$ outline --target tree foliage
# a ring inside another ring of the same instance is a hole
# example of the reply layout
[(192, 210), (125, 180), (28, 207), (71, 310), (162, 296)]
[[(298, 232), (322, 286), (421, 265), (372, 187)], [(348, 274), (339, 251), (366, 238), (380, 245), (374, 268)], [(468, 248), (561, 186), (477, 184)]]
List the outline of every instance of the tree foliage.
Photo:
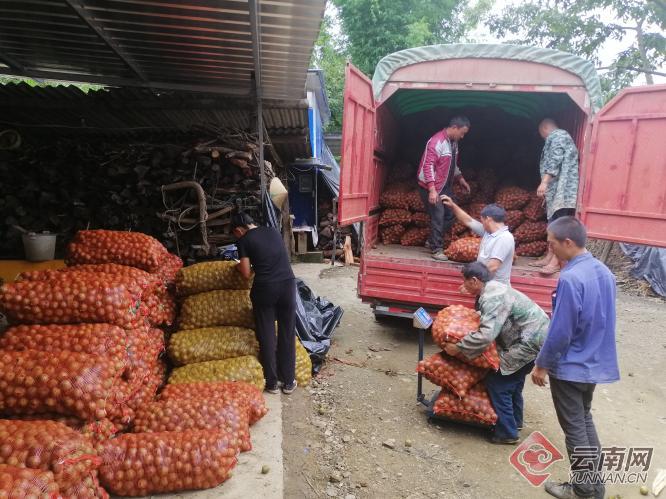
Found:
[[(644, 74), (648, 83), (652, 83), (652, 74), (666, 63), (666, 40), (662, 34), (666, 24), (666, 9), (660, 0), (533, 0), (519, 5), (506, 7), (500, 14), (488, 18), (487, 25), (498, 37), (507, 38), (507, 42), (534, 45), (567, 51), (588, 59), (596, 64), (600, 64), (600, 52), (606, 41), (634, 39), (628, 48), (617, 54), (601, 75), (602, 86), (608, 99), (621, 89), (631, 84), (639, 74)], [(615, 19), (611, 23), (604, 19)]]

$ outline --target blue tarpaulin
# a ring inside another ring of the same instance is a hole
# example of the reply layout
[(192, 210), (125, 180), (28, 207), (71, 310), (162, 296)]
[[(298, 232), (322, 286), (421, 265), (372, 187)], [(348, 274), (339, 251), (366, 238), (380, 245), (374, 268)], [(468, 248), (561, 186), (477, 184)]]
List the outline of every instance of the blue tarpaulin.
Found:
[(666, 297), (666, 249), (646, 246), (620, 243), (620, 246), (623, 252), (635, 262), (631, 272), (633, 277), (646, 280), (650, 285), (654, 292), (663, 297)]

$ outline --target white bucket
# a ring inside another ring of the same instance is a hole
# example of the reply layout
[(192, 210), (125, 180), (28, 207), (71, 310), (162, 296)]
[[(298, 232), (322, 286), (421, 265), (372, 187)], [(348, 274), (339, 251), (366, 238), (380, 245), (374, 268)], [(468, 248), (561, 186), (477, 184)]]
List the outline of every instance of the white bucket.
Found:
[(22, 237), (26, 260), (33, 262), (38, 262), (42, 261), (53, 260), (55, 255), (56, 238), (56, 234), (52, 234), (47, 232), (36, 234), (38, 233), (30, 232), (22, 235)]

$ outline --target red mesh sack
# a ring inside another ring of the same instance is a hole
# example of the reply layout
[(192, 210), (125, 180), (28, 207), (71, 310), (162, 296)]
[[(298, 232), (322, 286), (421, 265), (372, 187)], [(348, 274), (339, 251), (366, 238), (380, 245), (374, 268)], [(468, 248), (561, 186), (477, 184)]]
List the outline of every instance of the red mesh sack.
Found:
[(454, 240), (447, 249), (445, 253), (450, 260), (458, 262), (472, 262), (476, 260), (478, 255), (481, 239), (477, 237), (464, 237), (460, 239)]
[(263, 394), (257, 387), (251, 384), (243, 382), (196, 382), (194, 383), (170, 384), (165, 387), (159, 396), (159, 400), (168, 400), (174, 398), (178, 399), (187, 398), (213, 398), (217, 397), (221, 398), (241, 400), (247, 402), (249, 413), (249, 421), (251, 425), (255, 423), (268, 413)]
[(524, 221), (525, 217), (522, 211), (518, 210), (507, 210), (506, 215), (505, 223), (511, 232), (515, 231), (516, 228)]
[(459, 397), (464, 397), (468, 390), (479, 382), (486, 376), (487, 370), (474, 367), (466, 364), (442, 352), (434, 354), (430, 357), (419, 362), (417, 366), (417, 372), (423, 374), (425, 378), (438, 386), (447, 388)]
[[(432, 326), (432, 335), (435, 342), (444, 350), (447, 343), (457, 343), (461, 340), (468, 334), (479, 329), (480, 323), (480, 318), (477, 312), (470, 308), (460, 305), (452, 305), (441, 310), (438, 314)], [(495, 342), (493, 341), (483, 354), (472, 359), (469, 359), (461, 353), (456, 358), (472, 366), (484, 369), (499, 369), (499, 357), (497, 351)]]
[(468, 227), (464, 224), (458, 221), (457, 221), (451, 226), (451, 230), (452, 234), (459, 235), (467, 231)]
[(402, 235), (400, 240), (400, 244), (404, 246), (424, 246), (426, 241), (430, 234), (430, 228), (410, 228)]
[(134, 421), (134, 433), (194, 430), (211, 430), (220, 429), (225, 431), (231, 438), (230, 443), (242, 451), (250, 451), (252, 448), (250, 436), (247, 402), (228, 398), (200, 397), (198, 398), (187, 397), (183, 398), (171, 398), (146, 404), (137, 410)]
[(429, 215), (424, 212), (414, 212), (411, 220), (413, 225), (417, 227), (425, 228), (429, 228), (431, 224), (431, 220)]
[(100, 465), (100, 461), (88, 438), (59, 422), (43, 420), (28, 421), (12, 420), (0, 420), (0, 464), (31, 468), (37, 470), (52, 472), (55, 480), (61, 490), (72, 486), (81, 481)]
[(157, 277), (161, 279), (166, 286), (175, 286), (176, 278), (178, 271), (184, 266), (182, 259), (176, 255), (167, 252), (162, 259), (157, 269), (152, 273)]
[(387, 186), (380, 196), (380, 205), (385, 208), (409, 209), (409, 201), (408, 199), (409, 187), (402, 184), (395, 184)]
[(529, 243), (519, 244), (516, 248), (516, 255), (520, 256), (537, 257), (541, 256), (545, 254), (548, 248), (548, 243), (545, 241), (535, 241)]
[(175, 322), (176, 316), (176, 300), (163, 284), (154, 291), (145, 296), (145, 303), (144, 307), (147, 311), (147, 317), (150, 324), (158, 326), (163, 325), (170, 326)]
[(414, 212), (427, 212), (426, 207), (423, 203), (423, 201), (419, 192), (418, 188), (411, 191), (407, 194), (407, 201), (408, 209)]
[(468, 214), (474, 219), (476, 220), (480, 220), (481, 214), (481, 212), (486, 205), (487, 204), (482, 202), (480, 203), (472, 203), (469, 208)]
[(465, 397), (461, 399), (454, 394), (445, 389), (441, 391), (433, 406), (433, 412), (436, 416), (443, 417), (457, 421), (492, 426), (497, 421), (497, 417), (485, 387), (482, 382), (471, 388)]
[(469, 193), (459, 182), (455, 182), (452, 188), (453, 198), (459, 206), (469, 202), (472, 198), (472, 193), (478, 189), (477, 183), (473, 181), (468, 181), (468, 185), (471, 187)]
[(507, 210), (518, 210), (524, 207), (530, 201), (530, 193), (519, 187), (512, 186), (510, 187), (505, 187), (498, 190), (495, 197), (495, 202)]
[(104, 356), (116, 363), (116, 369), (122, 371), (129, 365), (129, 360), (127, 335), (124, 329), (108, 324), (51, 324), (49, 325), (22, 325), (10, 327), (0, 339), (0, 349), (21, 351), (26, 350), (37, 350), (45, 352), (67, 351)]
[(392, 225), (380, 229), (380, 235), (383, 244), (399, 244), (401, 237), (407, 229), (402, 225)]
[(160, 493), (171, 493), (181, 491), (216, 487), (228, 479), (237, 461), (237, 448), (232, 445), (233, 438), (222, 431), (189, 430), (180, 432), (126, 434), (108, 441), (99, 446), (99, 453), (103, 461), (99, 474), (102, 485), (113, 494), (123, 496), (144, 496)]
[(411, 214), (408, 210), (402, 209), (387, 209), (382, 212), (379, 223), (380, 227), (382, 227), (399, 224), (409, 224), (411, 220)]
[(520, 244), (543, 240), (545, 241), (547, 237), (547, 224), (544, 222), (525, 222), (515, 230), (514, 235), (515, 240)]
[(150, 367), (142, 371), (141, 382), (136, 390), (132, 393), (130, 398), (127, 403), (130, 409), (136, 411), (145, 404), (154, 401), (156, 394), (160, 388), (164, 385), (166, 377), (166, 364), (160, 360), (156, 360)]
[(44, 352), (34, 350), (16, 351), (0, 350), (0, 412), (10, 415), (37, 414), (48, 412), (74, 416), (87, 421), (102, 419), (121, 410), (113, 396), (119, 384), (122, 371), (118, 369), (113, 360), (101, 356), (65, 351)]
[(60, 277), (44, 281), (23, 281), (3, 285), (0, 289), (0, 305), (10, 321), (33, 324), (107, 323), (126, 328), (136, 327), (143, 322), (142, 313), (140, 307), (141, 289), (125, 277), (106, 274), (77, 273), (64, 274)]
[(148, 235), (136, 232), (113, 231), (105, 230), (83, 230), (78, 232), (68, 246), (66, 261), (68, 265), (85, 264), (114, 263), (135, 267), (153, 273), (159, 268), (167, 251), (163, 245), (156, 239)]
[(540, 221), (546, 219), (546, 215), (545, 202), (543, 198), (540, 198), (534, 194), (532, 194), (529, 201), (523, 210), (523, 212), (526, 218), (531, 221)]
[(93, 472), (88, 475), (80, 482), (70, 487), (61, 490), (61, 492), (63, 499), (108, 499), (109, 495), (102, 487), (99, 481), (97, 473)]
[(59, 492), (59, 488), (55, 480), (52, 472), (7, 465), (0, 465), (0, 498), (5, 499), (58, 499), (62, 497)]

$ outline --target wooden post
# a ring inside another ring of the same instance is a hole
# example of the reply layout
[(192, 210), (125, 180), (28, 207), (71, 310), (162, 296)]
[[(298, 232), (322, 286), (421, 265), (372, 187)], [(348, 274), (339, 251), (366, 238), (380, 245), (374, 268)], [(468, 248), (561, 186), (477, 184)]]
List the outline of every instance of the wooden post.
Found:
[(344, 249), (345, 265), (353, 265), (354, 263), (354, 258), (351, 243), (351, 236), (347, 235), (345, 239), (345, 242), (343, 246)]
[(298, 231), (300, 232), (297, 232), (297, 251), (296, 251), (299, 255), (307, 253), (307, 232), (302, 231)]

